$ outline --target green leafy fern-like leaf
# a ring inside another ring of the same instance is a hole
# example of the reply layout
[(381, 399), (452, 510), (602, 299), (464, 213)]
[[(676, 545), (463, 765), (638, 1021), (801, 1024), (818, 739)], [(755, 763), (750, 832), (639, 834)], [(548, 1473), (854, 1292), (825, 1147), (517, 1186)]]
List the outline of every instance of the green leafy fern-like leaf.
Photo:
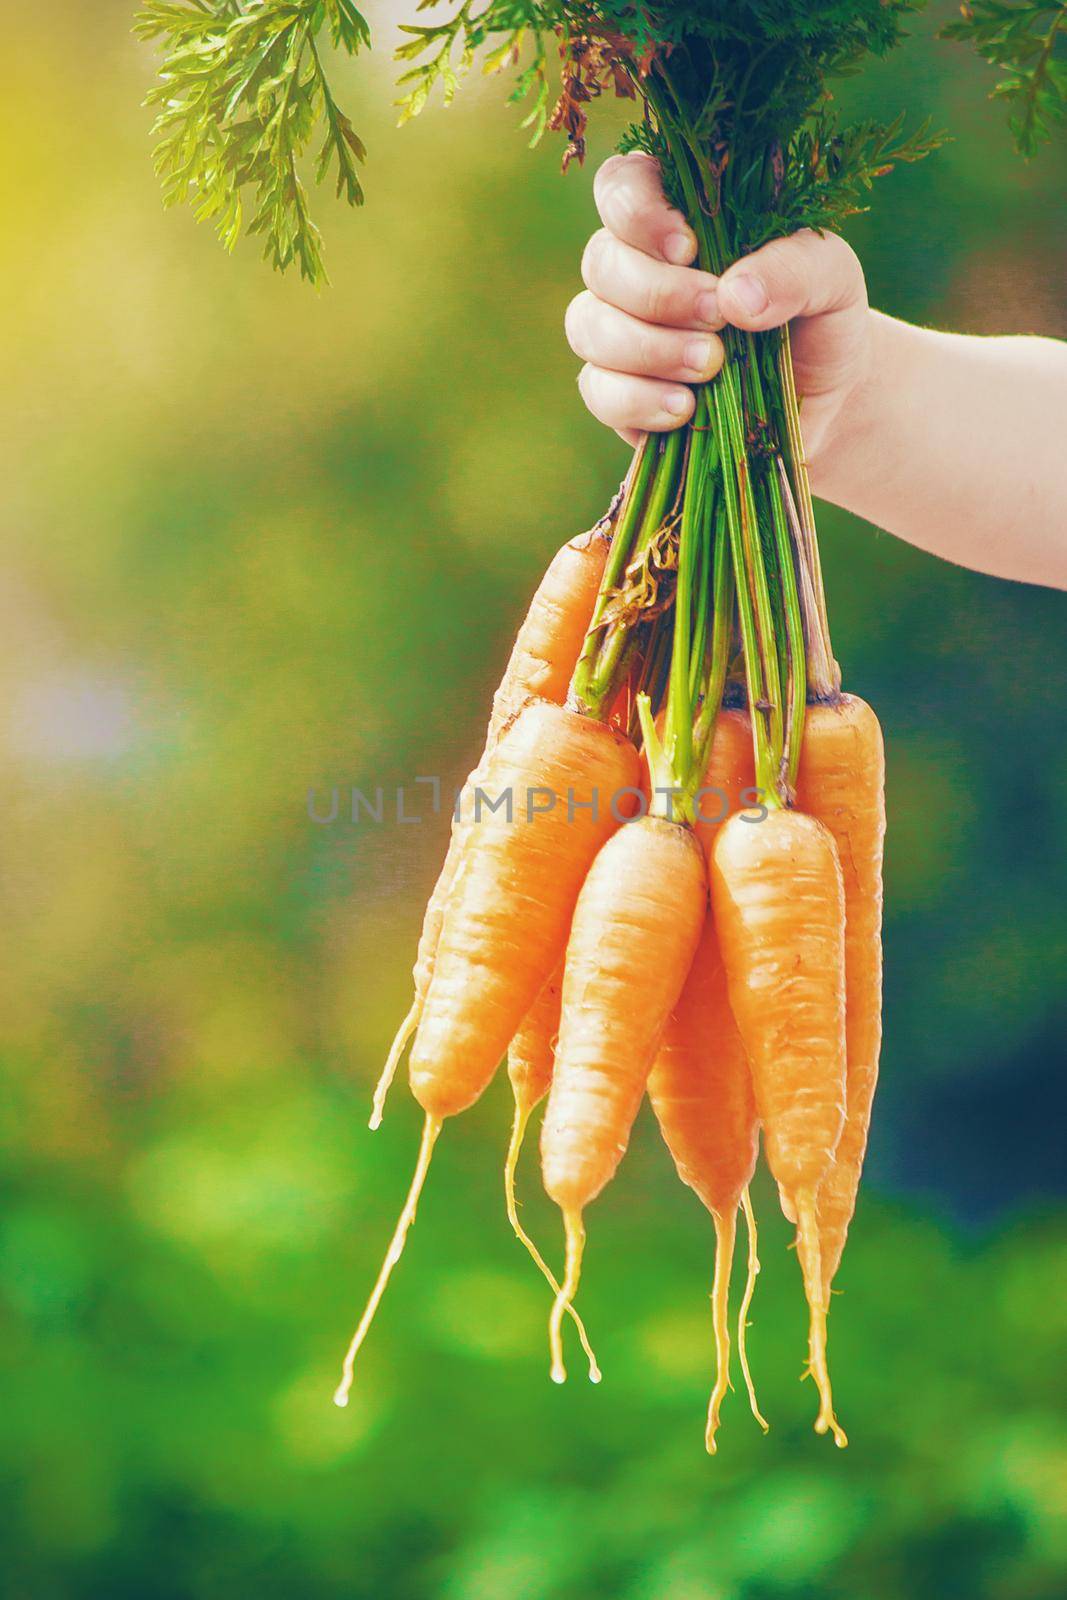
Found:
[(1011, 131), (1019, 152), (1030, 159), (1067, 118), (1067, 0), (970, 0), (961, 7), (961, 19), (941, 30), (945, 38), (972, 42), (982, 57), (1004, 75), (992, 91), (994, 97), (1007, 104)]
[(322, 135), (315, 176), (320, 184), (333, 174), (337, 195), (357, 206), (364, 198), (358, 170), (365, 158), (365, 148), (334, 96), (322, 62), (321, 41), (352, 56), (370, 43), (368, 25), (352, 0), (147, 0), (138, 14), (134, 30), (141, 39), (161, 41), (166, 54), (158, 80), (145, 102), (155, 108), (156, 165), (167, 206), (190, 203), (198, 220), (211, 221), (226, 249), (233, 249), (243, 229), (263, 237), (265, 255), (279, 271), (296, 263), (304, 277), (318, 284), (326, 281), (320, 234), (311, 218), (299, 164), (314, 139)]

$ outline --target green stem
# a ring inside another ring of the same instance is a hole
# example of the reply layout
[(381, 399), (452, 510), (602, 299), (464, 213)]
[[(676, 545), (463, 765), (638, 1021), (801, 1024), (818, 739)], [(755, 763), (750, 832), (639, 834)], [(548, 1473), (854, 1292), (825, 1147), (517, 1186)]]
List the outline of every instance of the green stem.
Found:
[(694, 769), (698, 786), (703, 782), (725, 685), (733, 625), (733, 573), (730, 558), (729, 539), (724, 506), (720, 503), (716, 507), (711, 585), (712, 601), (712, 632), (703, 699), (694, 735), (695, 754)]
[(783, 471), (783, 494), (797, 546), (809, 662), (809, 683), (811, 692), (817, 700), (833, 701), (840, 695), (840, 672), (833, 655), (812, 494), (803, 443), (789, 329), (787, 324), (780, 330), (777, 369), (780, 381), (786, 430), (786, 462)]
[[(765, 451), (772, 434), (772, 418), (759, 366), (770, 341), (728, 329), (724, 335), (725, 359), (719, 374), (707, 388), (706, 409), (698, 413), (687, 471), (669, 705), (667, 750), (688, 784), (712, 735), (725, 676), (724, 635), (718, 608), (723, 602), (721, 565), (716, 575), (715, 637), (720, 642), (713, 666), (706, 664), (706, 610), (693, 609), (691, 595), (695, 572), (710, 573), (711, 561), (702, 563), (696, 528), (703, 512), (706, 536), (718, 502), (725, 533), (715, 544), (716, 554), (728, 551), (736, 589), (743, 655), (751, 708), (757, 779), (768, 804), (788, 804), (799, 761), (806, 696), (806, 642), (794, 553), (782, 490), (765, 456), (750, 456), (750, 427), (758, 424), (757, 446)], [(657, 119), (697, 242), (698, 266), (721, 274), (732, 256), (712, 165), (685, 113), (665, 65), (660, 61), (641, 88)], [(713, 418), (717, 448), (713, 459), (716, 493), (705, 495), (705, 479), (711, 476), (706, 444), (698, 448), (704, 416)], [(708, 673), (699, 729), (694, 733), (691, 720), (701, 671)], [(746, 187), (767, 181), (770, 169), (767, 162), (736, 179)], [(773, 391), (779, 387), (773, 368), (766, 375)]]
[[(645, 554), (662, 525), (675, 495), (677, 466), (684, 447), (684, 433), (677, 431), (665, 436), (656, 436), (657, 442), (650, 455), (659, 453), (650, 490), (621, 572), (614, 580), (613, 588), (621, 587), (630, 565)], [(617, 691), (623, 676), (623, 669), (633, 649), (639, 618), (609, 624), (603, 634), (591, 665), (584, 698), (592, 714), (601, 716)], [(597, 599), (602, 617), (604, 608)], [(601, 597), (607, 594), (602, 584)], [(605, 599), (605, 605), (611, 597), (609, 592)]]
[(786, 785), (791, 792), (795, 790), (802, 748), (807, 689), (807, 655), (804, 626), (798, 591), (793, 549), (785, 514), (780, 485), (775, 474), (769, 473), (767, 482), (781, 578), (787, 637), (788, 671), (788, 693), (783, 755)]
[[(742, 388), (739, 372), (740, 338), (730, 329), (724, 337), (726, 357), (719, 374), (709, 386), (715, 411), (727, 515), (742, 624), (742, 642), (749, 688), (758, 783), (771, 803), (780, 804), (785, 730), (778, 637), (748, 457)], [(698, 245), (698, 262), (706, 271), (724, 270), (727, 245), (720, 212), (708, 217), (697, 188), (690, 159), (702, 164), (698, 143), (689, 131), (673, 126), (668, 115), (665, 119), (660, 102), (661, 127), (677, 171)]]
[[(757, 786), (771, 804), (777, 803), (779, 759), (769, 741), (765, 713), (769, 703), (768, 661), (761, 644), (759, 620), (751, 583), (751, 569), (738, 483), (733, 473), (727, 470), (722, 477), (724, 510), (736, 589), (743, 658), (752, 720)], [(723, 387), (715, 384), (713, 390), (716, 418), (720, 439), (726, 439), (728, 432)]]
[[(766, 491), (775, 549), (785, 625), (784, 672), (788, 684), (783, 741), (783, 760), (785, 781), (789, 791), (794, 791), (800, 762), (807, 689), (807, 653), (804, 623), (798, 590), (794, 548), (786, 516), (781, 486), (773, 466), (765, 474)], [(746, 335), (749, 355), (747, 370), (753, 410), (765, 438), (769, 438), (771, 420), (760, 373), (759, 356), (754, 335)]]
[(678, 577), (674, 608), (674, 636), (669, 684), (665, 743), (677, 785), (685, 790), (690, 785), (693, 754), (691, 678), (694, 588), (699, 559), (700, 523), (706, 502), (706, 464), (708, 411), (706, 390), (702, 388), (698, 393), (685, 483), (678, 557)]
[(602, 619), (610, 597), (621, 581), (630, 558), (650, 482), (657, 463), (657, 453), (649, 435), (645, 435), (636, 450), (614, 533), (592, 618), (572, 680), (569, 699), (581, 710), (596, 715), (592, 684), (603, 636)]
[[(762, 694), (751, 702), (754, 739), (757, 743), (757, 767), (759, 784), (778, 795), (784, 736), (782, 690), (776, 627), (745, 441), (744, 418), (736, 385), (724, 382), (717, 391), (721, 402), (721, 427), (727, 435), (737, 479), (737, 513), (740, 532), (740, 567), (735, 556), (735, 574), (739, 591), (750, 590), (756, 647), (761, 664)], [(764, 750), (760, 749), (760, 729), (764, 730)]]
[(697, 558), (697, 568), (695, 580), (695, 600), (696, 610), (694, 618), (692, 654), (689, 683), (689, 697), (692, 705), (697, 703), (701, 693), (701, 685), (706, 672), (709, 634), (712, 622), (713, 592), (712, 563), (716, 521), (716, 484), (710, 473), (706, 476), (706, 513), (701, 521), (701, 537)]

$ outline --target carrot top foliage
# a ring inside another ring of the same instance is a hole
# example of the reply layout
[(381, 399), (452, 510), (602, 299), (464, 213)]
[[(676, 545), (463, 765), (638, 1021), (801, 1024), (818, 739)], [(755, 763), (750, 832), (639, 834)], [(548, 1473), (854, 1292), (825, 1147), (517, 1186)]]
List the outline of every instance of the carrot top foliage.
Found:
[(312, 219), (298, 163), (314, 140), (318, 151), (316, 181), (334, 178), (337, 194), (354, 206), (364, 203), (358, 168), (365, 158), (364, 146), (335, 98), (321, 58), (323, 41), (353, 56), (370, 43), (369, 25), (351, 0), (147, 0), (137, 15), (135, 30), (139, 37), (164, 41), (166, 57), (146, 102), (157, 109), (155, 162), (167, 206), (190, 202), (198, 219), (212, 221), (225, 248), (233, 250), (244, 226), (265, 239), (265, 255), (279, 271), (298, 263), (302, 276), (314, 282), (325, 281), (320, 235)]
[[(512, 73), (511, 101), (523, 105), (533, 143), (549, 128), (566, 135), (565, 165), (583, 157), (590, 103), (606, 92), (644, 103), (645, 116), (628, 141), (660, 152), (648, 116), (649, 90), (671, 96), (720, 169), (716, 177), (737, 243), (751, 244), (802, 225), (828, 226), (860, 208), (874, 178), (932, 146), (927, 128), (904, 137), (900, 123), (842, 126), (829, 98), (827, 83), (898, 44), (907, 18), (924, 0), (743, 0), (690, 0), (660, 5), (562, 0), (465, 0), (459, 5), (423, 0), (417, 10), (434, 16), (402, 27), (399, 120), (419, 113), (437, 90), (447, 105), (477, 57), (486, 71)], [(332, 57), (357, 54), (370, 45), (370, 27), (353, 0), (145, 0), (134, 24), (139, 37), (160, 41), (165, 57), (147, 103), (156, 108), (156, 161), (167, 205), (188, 202), (232, 250), (243, 229), (263, 237), (266, 257), (281, 271), (293, 265), (313, 283), (326, 280), (320, 235), (310, 213), (303, 158), (313, 154), (315, 181), (332, 181), (339, 197), (361, 206), (365, 149), (330, 81)], [(979, 0), (984, 13), (999, 5), (999, 0)], [(771, 167), (757, 171), (768, 151)]]

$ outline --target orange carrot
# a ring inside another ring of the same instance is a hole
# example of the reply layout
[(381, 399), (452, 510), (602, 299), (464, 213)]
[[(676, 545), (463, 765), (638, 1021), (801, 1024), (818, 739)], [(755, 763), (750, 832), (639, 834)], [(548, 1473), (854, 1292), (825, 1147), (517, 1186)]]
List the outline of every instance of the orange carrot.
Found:
[(494, 695), (483, 753), (464, 786), (442, 869), (426, 908), (413, 971), (414, 994), (411, 1006), (395, 1036), (374, 1094), (370, 1127), (380, 1127), (385, 1102), (403, 1052), (416, 1029), (433, 972), (434, 959), (450, 889), (461, 854), (464, 829), (471, 818), (476, 788), (484, 786), (488, 760), (501, 734), (528, 701), (538, 697), (562, 705), (593, 612), (609, 546), (608, 519), (570, 541), (557, 552), (544, 575), (519, 630), (500, 685)]
[(560, 1026), (553, 1081), (542, 1131), (542, 1159), (546, 1190), (562, 1209), (568, 1242), (565, 1278), (552, 1310), (550, 1332), (553, 1380), (563, 1381), (561, 1318), (577, 1292), (584, 1238), (582, 1211), (611, 1179), (623, 1154), (667, 1020), (680, 995), (700, 936), (707, 899), (703, 855), (690, 828), (658, 817), (649, 816), (627, 825), (604, 846), (594, 862), (578, 899), (567, 949)]
[(826, 1304), (816, 1212), (817, 1192), (832, 1162), (844, 1121), (845, 1079), (844, 899), (842, 873), (833, 839), (821, 824), (800, 812), (775, 808), (758, 824), (738, 815), (722, 826), (713, 848), (710, 875), (713, 911), (722, 951), (731, 1006), (748, 1055), (769, 1166), (798, 1219), (798, 1250), (810, 1312), (809, 1363), (821, 1396), (816, 1431), (832, 1430), (838, 1446), (848, 1443), (835, 1418), (826, 1355)]
[(541, 698), (562, 705), (585, 639), (603, 575), (609, 544), (610, 526), (606, 519), (591, 530), (573, 538), (558, 551), (543, 576), (515, 640), (501, 683), (494, 694), (485, 752), (489, 754), (500, 736), (530, 699)]
[[(515, 1191), (517, 1169), (531, 1114), (550, 1089), (560, 1020), (564, 966), (562, 961), (521, 1024), (508, 1049), (508, 1071), (513, 1093), (513, 1118), (504, 1171), (506, 1213), (513, 1229), (556, 1296), (559, 1292), (559, 1283), (519, 1220)], [(573, 1306), (567, 1307), (589, 1360), (591, 1381), (599, 1382), (602, 1375), (589, 1344), (581, 1317)], [(636, 792), (631, 796), (620, 796), (617, 810), (630, 819), (640, 806), (641, 800)], [(649, 796), (647, 772), (642, 764), (639, 786), (647, 806)], [(606, 719), (611, 727), (623, 729), (629, 720), (613, 715)]]
[[(667, 1024), (648, 1086), (651, 1103), (681, 1180), (694, 1190), (712, 1215), (716, 1236), (716, 1255), (712, 1302), (717, 1372), (708, 1410), (706, 1446), (714, 1454), (721, 1405), (729, 1385), (730, 1339), (728, 1325), (728, 1300), (737, 1211), (755, 1169), (758, 1149), (758, 1124), (749, 1065), (728, 1000), (725, 974), (713, 918), (709, 913), (681, 996)], [(753, 1413), (766, 1428), (750, 1391)]]
[(449, 896), (409, 1067), (412, 1091), (426, 1114), (416, 1173), (376, 1284), (347, 1352), (335, 1403), (346, 1404), (358, 1353), (410, 1230), (443, 1119), (467, 1109), (487, 1087), (509, 1042), (562, 956), (579, 890), (597, 852), (619, 825), (618, 795), (636, 785), (638, 764), (635, 748), (622, 734), (564, 707), (533, 700), (497, 743), (486, 768), (485, 809), (474, 808)]
[(535, 1001), (509, 1046), (507, 1064), (516, 1108), (526, 1120), (548, 1092), (551, 1085), (556, 1044), (560, 1023), (564, 966), (562, 961)]
[[(543, 1275), (555, 1297), (561, 1287), (519, 1218), (515, 1190), (516, 1171), (530, 1117), (550, 1088), (560, 1018), (563, 972), (562, 962), (534, 1002), (509, 1046), (507, 1062), (514, 1103), (512, 1126), (505, 1160), (504, 1179), (506, 1212), (513, 1231)], [(590, 1382), (599, 1382), (602, 1376), (580, 1315), (572, 1305), (570, 1312), (589, 1363)]]
[(563, 954), (572, 913), (587, 872), (599, 850), (619, 826), (618, 796), (637, 782), (637, 755), (631, 742), (593, 719), (546, 702), (531, 702), (493, 751), (484, 791), (498, 809), (483, 808), (467, 830), (436, 950), (434, 967), (410, 1061), (413, 1094), (428, 1113), (442, 1118), (462, 1111), (481, 1095), (520, 1024)]
[(845, 949), (847, 1074), (845, 1123), (835, 1158), (820, 1187), (817, 1205), (824, 1286), (827, 1296), (838, 1268), (856, 1201), (877, 1078), (881, 1036), (881, 979), (882, 858), (885, 827), (883, 740), (876, 715), (863, 700), (845, 694), (833, 702), (808, 706), (797, 792), (798, 806), (824, 824), (835, 838), (843, 874), (846, 914)]
[[(667, 1026), (649, 1082), (650, 1100), (682, 1181), (692, 1187), (711, 1213), (717, 1235), (712, 1303), (717, 1372), (708, 1410), (706, 1446), (713, 1454), (721, 1407), (729, 1382), (728, 1296), (738, 1209), (754, 1171), (758, 1147), (758, 1125), (748, 1063), (730, 1007), (716, 931), (710, 909), (685, 987)], [(703, 782), (695, 830), (708, 856), (724, 818), (744, 808), (755, 779), (751, 727), (747, 712), (720, 711)], [(749, 1204), (749, 1275), (738, 1330), (739, 1353), (752, 1413), (767, 1430), (756, 1401), (745, 1349), (746, 1315), (759, 1266), (755, 1243), (755, 1224)]]

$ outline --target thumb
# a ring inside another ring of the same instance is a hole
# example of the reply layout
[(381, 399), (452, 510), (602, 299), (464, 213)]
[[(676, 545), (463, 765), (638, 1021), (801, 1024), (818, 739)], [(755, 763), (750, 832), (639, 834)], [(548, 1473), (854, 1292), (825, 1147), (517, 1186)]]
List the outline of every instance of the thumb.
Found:
[(783, 325), (795, 318), (818, 316), (867, 304), (862, 267), (850, 246), (840, 236), (804, 230), (794, 235), (773, 241), (732, 265), (720, 279), (717, 292), (721, 314), (731, 325), (751, 331), (761, 331)]

